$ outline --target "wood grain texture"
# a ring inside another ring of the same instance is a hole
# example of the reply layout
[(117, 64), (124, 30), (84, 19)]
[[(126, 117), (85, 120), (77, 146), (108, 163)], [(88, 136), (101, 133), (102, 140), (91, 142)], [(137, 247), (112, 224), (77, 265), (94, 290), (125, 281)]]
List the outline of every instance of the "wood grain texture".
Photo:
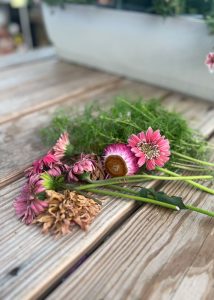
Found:
[[(47, 298), (48, 300), (61, 299), (84, 300), (88, 299), (119, 300), (136, 300), (140, 299), (159, 300), (165, 299), (180, 300), (212, 300), (214, 293), (213, 281), (214, 277), (214, 255), (213, 250), (214, 244), (213, 233), (214, 219), (194, 212), (187, 211), (175, 212), (166, 209), (162, 209), (149, 205), (141, 208), (128, 219), (125, 224), (121, 227), (103, 244)], [(192, 189), (184, 183), (165, 183), (161, 189), (170, 194), (182, 196), (186, 203), (214, 211), (213, 196)]]
[[(43, 154), (47, 149), (42, 144), (39, 137), (39, 129), (47, 125), (58, 106), (58, 103), (45, 109), (27, 115), (1, 125), (0, 130), (0, 150), (1, 154), (0, 159), (0, 187), (4, 186), (15, 179), (21, 178), (23, 175), (23, 170), (34, 160)], [(74, 106), (76, 110), (81, 110), (85, 104), (95, 100), (106, 106), (110, 104), (116, 96), (130, 97), (134, 99), (140, 96), (144, 96), (145, 98), (154, 97), (162, 97), (166, 95), (166, 91), (146, 85), (132, 82), (127, 80), (122, 80), (106, 84), (101, 87), (77, 96), (68, 98), (67, 101), (63, 101), (60, 107), (65, 109)], [(35, 109), (33, 105), (31, 109)], [(23, 152), (26, 154), (23, 156)]]
[[(81, 110), (86, 102), (96, 99), (108, 106), (112, 98), (119, 94), (124, 96), (165, 97), (164, 102), (166, 106), (181, 112), (188, 118), (193, 126), (205, 132), (208, 138), (213, 132), (213, 108), (207, 103), (202, 103), (175, 94), (167, 96), (168, 92), (146, 85), (128, 81), (114, 76), (85, 68), (60, 62), (52, 57), (43, 61), (29, 61), (22, 65), (17, 64), (13, 67), (6, 67), (0, 75), (0, 120), (2, 124), (0, 130), (0, 183), (2, 188), (0, 192), (0, 226), (1, 230), (0, 245), (0, 299), (22, 300), (36, 299), (49, 289), (54, 284), (81, 259), (109, 233), (129, 216), (133, 213), (124, 226), (118, 228), (115, 234), (101, 247), (82, 265), (80, 274), (76, 272), (66, 280), (64, 284), (51, 295), (50, 299), (96, 299), (100, 294), (101, 299), (115, 299), (124, 295), (124, 299), (141, 299), (145, 296), (149, 298), (159, 299), (154, 291), (151, 279), (154, 279), (154, 287), (169, 299), (168, 295), (182, 299), (183, 286), (190, 287), (194, 282), (183, 276), (184, 272), (190, 278), (196, 275), (195, 270), (201, 262), (201, 254), (206, 253), (208, 269), (204, 263), (204, 269), (209, 270), (209, 282), (213, 281), (212, 254), (213, 242), (210, 233), (210, 219), (193, 213), (184, 212), (177, 214), (147, 205), (135, 212), (137, 205), (131, 201), (106, 199), (102, 212), (92, 225), (88, 233), (81, 232), (77, 227), (70, 235), (58, 240), (42, 235), (37, 226), (25, 226), (16, 219), (12, 206), (13, 199), (17, 196), (24, 181), (22, 177), (24, 168), (46, 150), (39, 140), (37, 131), (39, 127), (47, 124), (53, 111), (58, 107), (76, 105)], [(199, 193), (181, 184), (166, 184), (165, 189), (172, 193), (181, 192), (187, 201), (192, 202), (214, 209), (210, 198), (205, 198)], [(95, 264), (99, 277), (89, 268), (91, 263)], [(207, 292), (208, 298), (213, 291), (210, 287)], [(197, 274), (205, 275), (201, 267)], [(179, 257), (177, 265), (173, 265), (175, 258)], [(208, 279), (204, 281), (204, 291)], [(158, 278), (163, 272), (162, 281)], [(186, 263), (191, 260), (191, 266)], [(74, 281), (69, 285), (72, 277)]]
[[(19, 300), (36, 299), (42, 294), (80, 259), (110, 231), (116, 224), (122, 220), (135, 208), (136, 204), (131, 201), (111, 199), (104, 200), (104, 206), (101, 213), (92, 224), (88, 233), (80, 231), (76, 226), (72, 233), (57, 240), (50, 236), (45, 236), (41, 234), (41, 230), (36, 226), (25, 226), (16, 219), (12, 206), (12, 202), (19, 192), (20, 188), (23, 183), (22, 179), (2, 189), (0, 193), (1, 200), (0, 205), (1, 245), (0, 250), (0, 263), (1, 267), (0, 272), (0, 299), (14, 299)], [(156, 184), (153, 181), (152, 185)]]
[(75, 97), (88, 91), (92, 90), (119, 80), (119, 78), (115, 76), (81, 67), (76, 65), (67, 64), (56, 60), (52, 60), (36, 64), (36, 65), (19, 66), (16, 70), (7, 70), (1, 74), (0, 78), (1, 82), (0, 87), (1, 92), (0, 97), (0, 123), (3, 123), (19, 117), (50, 106), (65, 101), (71, 97)]
[[(95, 221), (87, 235), (76, 229), (72, 234), (57, 241), (48, 236), (44, 237), (36, 226), (29, 227), (22, 225), (15, 217), (12, 207), (12, 201), (18, 193), (21, 185), (24, 181), (20, 180), (7, 186), (1, 190), (1, 195), (0, 216), (2, 232), (2, 248), (0, 254), (1, 259), (0, 263), (2, 267), (0, 271), (1, 298), (6, 299), (35, 299), (44, 292), (78, 261), (90, 249), (119, 222), (129, 214), (136, 206), (134, 202), (121, 200), (107, 200), (107, 203), (101, 215)], [(160, 242), (155, 234), (161, 228), (167, 231), (167, 238), (173, 234), (173, 227), (169, 227), (170, 223), (164, 223), (174, 215), (172, 212), (156, 209), (147, 205), (144, 217), (147, 223), (147, 227), (141, 222), (141, 218), (136, 216), (144, 236), (148, 231), (152, 234), (147, 238), (152, 238), (154, 235), (155, 242), (153, 241), (155, 247), (158, 247), (158, 243), (164, 243), (163, 232), (158, 235)], [(198, 202), (199, 194), (185, 187), (173, 185), (171, 187), (174, 194), (177, 189), (182, 193), (192, 195), (191, 199)], [(132, 247), (128, 247), (130, 235), (129, 234), (126, 241), (128, 254), (131, 259), (131, 253), (134, 251)], [(140, 241), (139, 232), (136, 232), (135, 239)], [(162, 214), (160, 220), (159, 224), (156, 215)], [(122, 266), (122, 271), (114, 274), (123, 274), (124, 270)], [(107, 270), (111, 270), (110, 267), (105, 269), (105, 274), (108, 274)], [(153, 219), (157, 226), (151, 225)], [(192, 216), (199, 217), (193, 213)], [(117, 289), (113, 288), (115, 294)], [(77, 297), (75, 293), (72, 298)], [(177, 216), (181, 217), (183, 213)], [(180, 230), (177, 223), (177, 229)], [(197, 225), (198, 219), (195, 221)], [(186, 230), (187, 226), (182, 230)], [(71, 299), (70, 296), (66, 299)], [(91, 299), (90, 297), (84, 299)], [(81, 281), (78, 286), (80, 287)]]

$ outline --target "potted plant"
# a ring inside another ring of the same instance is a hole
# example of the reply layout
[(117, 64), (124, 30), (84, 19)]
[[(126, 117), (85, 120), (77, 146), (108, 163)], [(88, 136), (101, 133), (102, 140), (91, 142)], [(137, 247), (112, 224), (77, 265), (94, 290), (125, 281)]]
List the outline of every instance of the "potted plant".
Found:
[[(200, 12), (206, 16), (211, 10), (211, 1), (204, 1), (205, 5), (197, 11), (193, 6), (184, 9), (184, 0), (174, 0), (166, 2), (165, 0), (148, 1), (144, 8), (145, 12), (134, 10), (128, 4), (133, 1), (121, 1), (115, 2), (115, 8), (105, 8), (114, 3), (110, 0), (99, 0), (99, 5), (92, 5), (94, 1), (88, 0), (70, 1), (65, 3), (61, 0), (46, 0), (43, 4), (43, 13), (48, 35), (55, 46), (59, 56), (65, 60), (90, 66), (143, 81), (163, 87), (210, 100), (214, 100), (214, 77), (210, 75), (204, 63), (207, 53), (211, 51), (214, 44), (213, 36), (209, 35), (206, 22), (202, 15), (184, 15), (180, 13)], [(213, 19), (210, 15), (208, 22), (212, 26)], [(163, 15), (173, 15), (176, 13), (181, 15), (163, 17)], [(188, 0), (188, 3), (195, 2)]]

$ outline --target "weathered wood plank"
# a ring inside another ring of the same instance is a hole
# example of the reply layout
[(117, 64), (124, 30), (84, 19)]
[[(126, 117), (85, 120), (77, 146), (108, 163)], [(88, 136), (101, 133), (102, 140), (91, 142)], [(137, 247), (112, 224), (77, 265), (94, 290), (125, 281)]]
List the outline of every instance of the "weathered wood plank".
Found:
[[(20, 178), (23, 174), (23, 169), (35, 159), (44, 153), (47, 149), (44, 147), (39, 139), (38, 129), (44, 127), (49, 122), (52, 115), (58, 106), (57, 104), (40, 111), (38, 111), (2, 125), (0, 129), (0, 150), (1, 154), (0, 159), (0, 187), (4, 186), (13, 180)], [(161, 97), (167, 94), (167, 92), (161, 89), (157, 89), (150, 86), (125, 80), (121, 80), (107, 84), (91, 91), (89, 90), (83, 94), (78, 95), (74, 97), (70, 97), (61, 104), (61, 108), (64, 107), (64, 108), (73, 106), (81, 108), (86, 103), (96, 100), (103, 103), (105, 106), (112, 102), (112, 101), (117, 95), (129, 97), (133, 99), (143, 95), (145, 98), (154, 97)], [(23, 157), (23, 151), (25, 154)]]
[(43, 293), (58, 279), (67, 271), (82, 257), (115, 226), (131, 212), (135, 207), (135, 203), (128, 201), (108, 199), (102, 211), (90, 228), (90, 232), (84, 233), (77, 228), (73, 229), (73, 233), (57, 240), (49, 236), (43, 236), (40, 231), (36, 226), (25, 226), (18, 221), (14, 215), (12, 207), (12, 201), (17, 194), (23, 181), (23, 179), (6, 187), (0, 191), (1, 199), (0, 207), (1, 213), (0, 223), (1, 229), (0, 268), (0, 283), (1, 287), (0, 294), (0, 299), (15, 299), (19, 300), (36, 299)]
[[(118, 77), (104, 73), (77, 66), (66, 64), (58, 61), (52, 63), (49, 70), (46, 73), (46, 66), (44, 63), (43, 69), (38, 80), (33, 80), (30, 82), (22, 83), (21, 87), (8, 88), (1, 92), (0, 101), (1, 108), (0, 111), (0, 124), (8, 121), (33, 112), (39, 110), (43, 109), (61, 102), (65, 101), (71, 97), (74, 97), (87, 92), (87, 91), (92, 90), (119, 80)], [(16, 77), (21, 75), (17, 71)], [(45, 76), (41, 76), (41, 74), (45, 74)]]
[[(162, 299), (191, 300), (213, 299), (214, 262), (213, 245), (214, 247), (213, 232), (214, 219), (203, 215), (188, 211), (175, 212), (146, 205), (141, 208), (128, 219), (125, 224), (121, 227), (103, 244), (47, 298), (48, 300), (59, 299), (103, 299), (108, 300), (113, 299), (117, 300), (148, 299), (158, 300)], [(162, 187), (167, 193), (183, 196), (186, 203), (214, 211), (213, 196), (195, 190), (188, 187), (183, 183), (168, 183)]]
[(48, 59), (48, 58), (53, 57), (56, 55), (56, 52), (54, 48), (52, 47), (45, 47), (37, 50), (27, 51), (29, 52), (23, 53), (17, 53), (5, 56), (0, 58), (0, 67), (1, 71), (4, 69), (13, 67), (14, 69), (14, 66), (21, 65), (34, 62), (36, 61)]
[[(22, 181), (18, 181), (6, 187), (1, 190), (0, 217), (0, 222), (2, 222), (3, 233), (1, 238), (4, 245), (1, 250), (0, 257), (0, 262), (2, 267), (0, 271), (1, 298), (6, 299), (34, 299), (40, 295), (45, 291), (71, 267), (82, 256), (123, 218), (136, 207), (133, 202), (121, 200), (109, 200), (102, 213), (96, 220), (92, 226), (88, 234), (86, 235), (78, 230), (74, 230), (73, 234), (54, 242), (51, 237), (43, 237), (35, 226), (27, 227), (19, 223), (14, 216), (13, 208), (11, 207), (12, 201), (17, 194)], [(157, 217), (153, 215), (155, 211), (160, 215), (161, 211), (147, 206), (146, 209), (150, 209), (152, 215), (146, 213), (144, 218), (145, 226), (139, 223), (139, 227), (147, 234), (147, 231), (154, 232), (158, 229), (156, 228), (151, 229), (149, 217), (157, 222)], [(166, 225), (164, 221), (175, 215), (171, 212), (163, 210), (163, 219), (160, 217), (160, 228), (169, 226), (167, 233), (167, 237), (171, 228), (170, 223)], [(193, 201), (198, 200), (200, 195), (188, 191), (189, 196), (193, 193)], [(138, 231), (133, 239), (138, 240)], [(182, 187), (178, 186), (179, 192)], [(181, 217), (182, 213), (177, 216)], [(196, 214), (191, 215), (196, 217)], [(127, 238), (127, 245), (129, 241)]]

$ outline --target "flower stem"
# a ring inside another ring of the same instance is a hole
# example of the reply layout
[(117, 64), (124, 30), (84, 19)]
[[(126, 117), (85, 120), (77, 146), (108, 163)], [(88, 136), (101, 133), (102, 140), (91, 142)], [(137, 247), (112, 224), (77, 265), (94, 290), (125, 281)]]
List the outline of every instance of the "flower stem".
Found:
[[(184, 204), (187, 209), (198, 212), (199, 213), (204, 214), (209, 216), (214, 217), (214, 212), (206, 210), (190, 205)], [(138, 191), (127, 188), (125, 188), (118, 186), (108, 186), (108, 188), (113, 188), (111, 189), (118, 190), (124, 192), (130, 193), (131, 194), (138, 195), (139, 193)]]
[[(137, 201), (149, 203), (160, 206), (167, 208), (168, 208), (179, 211), (180, 209), (178, 206), (162, 202), (153, 199), (149, 199), (137, 196), (120, 193), (116, 192), (108, 191), (105, 190), (91, 189), (89, 187), (88, 191), (92, 192), (92, 193), (104, 195), (109, 196), (118, 197), (135, 200)], [(79, 189), (80, 188), (76, 188), (77, 192)]]
[(209, 175), (203, 176), (180, 176), (178, 175), (177, 177), (165, 176), (144, 175), (143, 175), (134, 175), (136, 176), (131, 176), (117, 177), (109, 179), (103, 180), (92, 181), (88, 184), (84, 185), (81, 185), (78, 189), (83, 190), (90, 188), (94, 188), (103, 186), (119, 184), (134, 183), (145, 181), (154, 180), (158, 180), (175, 181), (179, 180), (180, 181), (194, 179), (212, 179), (213, 177)]
[[(195, 187), (200, 189), (201, 190), (211, 194), (214, 194), (214, 190), (200, 184), (195, 182), (192, 180), (183, 180), (185, 181), (191, 185)], [(167, 169), (159, 167), (156, 167), (156, 170), (158, 170), (166, 174), (168, 174), (176, 177), (179, 176), (178, 174)]]
[(200, 208), (189, 205), (186, 205), (185, 203), (185, 207), (190, 210), (195, 211), (199, 213), (204, 214), (209, 216), (214, 217), (214, 212), (205, 210)]
[(201, 168), (194, 166), (183, 165), (178, 163), (179, 164), (173, 163), (171, 163), (171, 166), (178, 169), (193, 171), (197, 171), (198, 172), (203, 171), (207, 171), (207, 169), (203, 168)]
[(193, 158), (179, 153), (175, 151), (171, 151), (172, 153), (173, 154), (182, 158), (184, 158), (190, 161), (203, 165), (207, 166), (211, 166), (214, 167), (214, 163), (204, 161)]
[[(120, 101), (122, 102), (134, 110), (141, 114), (142, 114), (143, 117), (148, 119), (149, 120), (153, 119), (154, 121), (154, 115), (152, 115), (146, 108), (146, 114), (140, 109), (139, 109), (135, 106), (131, 104), (131, 103), (127, 101), (123, 98), (120, 98), (119, 96)], [(150, 117), (148, 116), (149, 114), (150, 116)], [(144, 109), (145, 111), (145, 108)]]

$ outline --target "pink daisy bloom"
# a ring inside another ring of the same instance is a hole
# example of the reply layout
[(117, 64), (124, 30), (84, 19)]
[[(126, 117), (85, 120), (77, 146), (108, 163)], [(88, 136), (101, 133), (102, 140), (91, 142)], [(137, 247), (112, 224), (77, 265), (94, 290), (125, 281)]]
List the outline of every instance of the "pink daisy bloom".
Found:
[(42, 185), (42, 181), (39, 179), (39, 175), (33, 175), (29, 180), (29, 182), (25, 184), (22, 190), (20, 195), (16, 198), (13, 205), (15, 209), (16, 215), (20, 218), (22, 218), (22, 221), (26, 224), (31, 224), (36, 216), (43, 212), (46, 207), (48, 206), (47, 202), (38, 199), (38, 194), (45, 191), (45, 189)]
[(32, 167), (31, 167), (26, 170), (26, 175), (27, 177), (47, 171), (53, 168), (54, 168), (56, 163), (58, 164), (59, 162), (57, 158), (55, 156), (50, 150), (45, 156), (40, 159), (39, 159), (34, 162), (33, 161)]
[(139, 168), (137, 164), (137, 160), (135, 156), (127, 145), (121, 143), (119, 144), (112, 144), (106, 147), (104, 151), (104, 163), (107, 173), (113, 177), (129, 175), (134, 175), (132, 174), (138, 173), (137, 172)]
[(128, 146), (131, 147), (131, 150), (135, 155), (138, 159), (138, 166), (140, 167), (144, 165), (146, 162), (146, 168), (149, 170), (154, 170), (156, 165), (162, 167), (163, 167), (165, 163), (169, 160), (170, 152), (170, 147), (168, 139), (165, 139), (165, 137), (160, 135), (160, 131), (158, 130), (154, 131), (150, 126), (146, 133), (142, 132), (136, 135), (135, 134), (131, 135), (129, 139), (128, 140)]
[(58, 159), (62, 159), (65, 156), (66, 152), (67, 149), (70, 144), (69, 137), (68, 133), (66, 132), (64, 132), (60, 137), (53, 148), (55, 157)]
[(205, 63), (207, 66), (210, 72), (210, 73), (214, 73), (214, 52), (210, 52), (210, 54), (209, 52), (206, 58)]

